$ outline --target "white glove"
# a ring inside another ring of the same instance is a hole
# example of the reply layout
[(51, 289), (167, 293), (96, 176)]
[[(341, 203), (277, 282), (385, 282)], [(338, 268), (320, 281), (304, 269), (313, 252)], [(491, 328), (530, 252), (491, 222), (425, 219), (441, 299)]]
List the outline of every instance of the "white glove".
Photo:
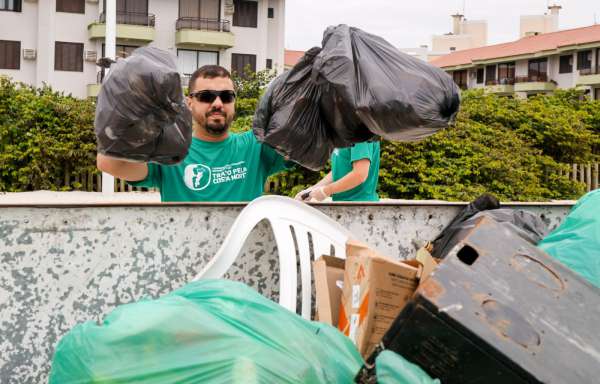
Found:
[(310, 193), (315, 187), (316, 186), (312, 186), (308, 188), (301, 191), (295, 195), (295, 199), (298, 200), (302, 201), (306, 201), (310, 199)]
[(315, 201), (320, 202), (328, 198), (329, 196), (326, 192), (324, 187), (318, 187), (311, 190), (309, 196), (310, 199)]

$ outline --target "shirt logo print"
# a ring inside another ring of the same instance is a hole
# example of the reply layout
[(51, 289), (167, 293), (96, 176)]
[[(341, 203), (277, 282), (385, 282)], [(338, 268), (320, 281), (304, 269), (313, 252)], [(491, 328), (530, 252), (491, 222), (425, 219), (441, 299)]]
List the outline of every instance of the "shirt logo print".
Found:
[(210, 185), (211, 179), (211, 168), (205, 165), (201, 164), (191, 164), (185, 167), (184, 174), (184, 181), (186, 186), (191, 190), (200, 191), (206, 188)]

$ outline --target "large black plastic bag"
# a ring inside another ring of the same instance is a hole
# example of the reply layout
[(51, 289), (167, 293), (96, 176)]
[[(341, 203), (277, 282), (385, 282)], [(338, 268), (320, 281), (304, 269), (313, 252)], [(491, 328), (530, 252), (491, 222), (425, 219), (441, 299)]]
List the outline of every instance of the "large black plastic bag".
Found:
[(322, 112), (339, 135), (349, 141), (364, 141), (365, 132), (363, 124), (373, 133), (390, 140), (403, 141), (421, 140), (448, 126), (457, 113), (460, 102), (459, 89), (450, 76), (440, 69), (418, 59), (401, 52), (382, 38), (345, 25), (330, 27), (325, 31), (321, 51), (313, 65), (313, 81), (323, 85)]
[(327, 162), (334, 147), (350, 147), (353, 143), (368, 141), (376, 135), (392, 140), (411, 141), (423, 139), (450, 124), (456, 115), (460, 103), (459, 90), (451, 78), (445, 72), (422, 61), (402, 53), (383, 39), (344, 25), (329, 27), (324, 33), (323, 48), (311, 48), (292, 70), (277, 77), (271, 84), (260, 102), (254, 117), (253, 130), (258, 140), (265, 142), (290, 159), (310, 169), (321, 169)]
[[(548, 231), (547, 225), (539, 216), (527, 211), (516, 209), (503, 208), (482, 211), (477, 213), (461, 222), (457, 222), (445, 230), (450, 237), (442, 237), (446, 242), (438, 245), (434, 241), (434, 248), (432, 254), (434, 257), (445, 258), (451, 250), (467, 236), (472, 231), (482, 216), (486, 216), (496, 222), (501, 227), (513, 236), (517, 236), (529, 242), (530, 244), (535, 245), (544, 238)], [(489, 240), (494, 242), (494, 239)]]
[(184, 101), (180, 78), (175, 62), (169, 53), (152, 47), (144, 47), (135, 50), (130, 57), (118, 60), (111, 68), (101, 87), (97, 102), (95, 120), (95, 131), (97, 138), (98, 152), (108, 156), (142, 162), (152, 161), (167, 164), (173, 164), (182, 161), (187, 154), (192, 139), (191, 114)]
[(336, 137), (335, 132), (328, 124), (321, 114), (319, 102), (321, 95), (321, 88), (311, 81), (312, 63), (320, 49), (315, 47), (308, 51), (296, 65), (289, 71), (279, 76), (272, 81), (262, 98), (256, 111), (253, 123), (253, 132), (259, 141), (267, 143), (287, 158), (291, 159), (309, 169), (318, 170), (326, 164), (335, 146), (345, 146), (349, 145)]

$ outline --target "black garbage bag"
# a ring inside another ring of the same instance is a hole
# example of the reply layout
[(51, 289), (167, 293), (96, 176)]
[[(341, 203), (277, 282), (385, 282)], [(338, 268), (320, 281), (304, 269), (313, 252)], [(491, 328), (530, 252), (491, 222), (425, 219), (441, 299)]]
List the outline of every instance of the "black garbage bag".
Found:
[(311, 81), (312, 64), (316, 56), (320, 52), (320, 48), (316, 47), (309, 50), (291, 70), (275, 78), (271, 83), (261, 99), (253, 120), (253, 131), (258, 140), (266, 143), (276, 149), (279, 153), (309, 169), (316, 170), (321, 169), (327, 162), (331, 153), (336, 146), (346, 146), (350, 144), (341, 141), (336, 137), (335, 132), (323, 117), (320, 110), (319, 101), (321, 97), (321, 88)]
[(98, 152), (108, 156), (142, 162), (152, 161), (165, 164), (172, 164), (180, 162), (186, 157), (192, 138), (192, 121), (191, 114), (185, 103), (179, 74), (175, 62), (169, 53), (153, 47), (144, 47), (135, 50), (129, 58), (117, 60), (111, 67), (109, 74), (104, 80), (98, 96), (95, 119), (95, 131), (97, 138)]
[(548, 232), (547, 224), (537, 215), (524, 210), (504, 208), (499, 208), (499, 203), (492, 195), (484, 194), (468, 205), (442, 232), (433, 242), (433, 247), (432, 256), (439, 258), (443, 258), (459, 243), (471, 232), (481, 216), (487, 216), (504, 228), (514, 234), (529, 242), (530, 244), (535, 245), (545, 237)]
[(313, 80), (318, 84), (323, 85), (323, 95), (321, 105), (323, 113), (340, 137), (350, 141), (364, 141), (369, 135), (365, 127), (371, 132), (386, 139), (400, 141), (414, 141), (423, 139), (448, 126), (454, 119), (460, 104), (460, 91), (451, 77), (442, 70), (423, 61), (403, 53), (382, 38), (346, 25), (328, 27), (324, 34), (321, 51), (313, 65)]
[(453, 219), (432, 242), (433, 248), (431, 253), (433, 257), (440, 258), (444, 257), (447, 252), (451, 249), (448, 246), (453, 237), (463, 228), (462, 223), (482, 211), (496, 209), (500, 208), (500, 202), (496, 197), (488, 193), (484, 193), (471, 202), (456, 216)]
[(292, 70), (277, 77), (270, 85), (258, 106), (253, 123), (253, 130), (257, 139), (270, 145), (283, 155), (310, 169), (320, 169), (326, 164), (333, 149), (350, 146), (354, 143), (367, 141), (378, 135), (391, 140), (409, 141), (420, 140), (449, 125), (453, 120), (460, 104), (459, 89), (448, 75), (440, 69), (403, 53), (381, 38), (343, 24), (325, 30), (322, 48), (316, 47), (308, 51)]

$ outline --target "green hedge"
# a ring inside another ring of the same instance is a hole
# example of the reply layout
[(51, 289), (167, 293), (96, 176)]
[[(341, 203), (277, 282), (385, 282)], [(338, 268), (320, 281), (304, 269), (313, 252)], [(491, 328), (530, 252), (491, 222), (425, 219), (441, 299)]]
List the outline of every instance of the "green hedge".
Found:
[(93, 127), (95, 105), (91, 101), (78, 99), (53, 91), (50, 87), (36, 88), (12, 82), (7, 78), (0, 76), (0, 191), (27, 191), (44, 189), (53, 190), (67, 190), (80, 187), (77, 183), (65, 186), (65, 170), (75, 177), (95, 171), (95, 153), (96, 145)]
[[(559, 174), (567, 169), (565, 163), (580, 163), (597, 161), (600, 150), (600, 102), (586, 100), (578, 90), (556, 91), (553, 96), (539, 96), (524, 100), (496, 96), (477, 91), (464, 91), (462, 105), (455, 126), (418, 143), (402, 143), (382, 142), (379, 191), (382, 198), (470, 200), (485, 191), (492, 192), (502, 199), (516, 201), (578, 198), (583, 192), (583, 186)], [(65, 184), (65, 171), (74, 176), (95, 172), (95, 139), (93, 131), (94, 101), (76, 99), (45, 87), (39, 89), (10, 81), (7, 77), (0, 77), (0, 191), (27, 191), (40, 189), (67, 190), (80, 187), (75, 183)], [(238, 95), (236, 106), (238, 114), (231, 131), (240, 132), (251, 128), (253, 113), (264, 87), (274, 74), (264, 71), (257, 74), (234, 78)], [(314, 172), (298, 168), (270, 179), (277, 193), (293, 196), (299, 190), (318, 181), (327, 171)]]

